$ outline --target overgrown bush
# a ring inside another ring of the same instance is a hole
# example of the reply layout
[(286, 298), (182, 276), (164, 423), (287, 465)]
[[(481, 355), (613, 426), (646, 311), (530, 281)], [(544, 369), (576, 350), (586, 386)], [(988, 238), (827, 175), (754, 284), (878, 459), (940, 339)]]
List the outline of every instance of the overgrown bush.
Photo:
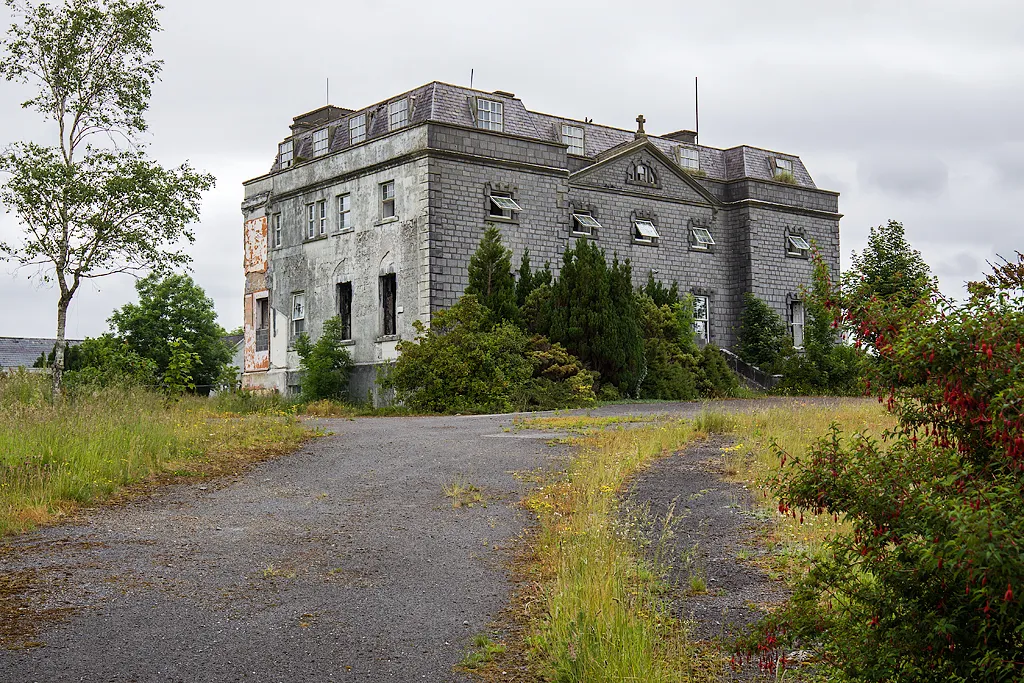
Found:
[(398, 400), (415, 410), (430, 412), (466, 413), (505, 412), (529, 408), (571, 407), (594, 402), (592, 379), (579, 362), (561, 347), (535, 337), (532, 341), (523, 330), (509, 322), (491, 324), (491, 312), (472, 295), (465, 295), (452, 308), (435, 314), (429, 328), (416, 321), (417, 339), (399, 341), (400, 356), (382, 382), (385, 388), (394, 389)]
[(646, 364), (646, 369), (639, 390), (639, 397), (647, 399), (689, 400), (699, 396), (698, 380), (701, 353), (696, 343), (693, 328), (692, 305), (689, 301), (658, 305), (648, 293), (652, 288), (649, 281), (648, 287), (636, 295), (636, 307), (641, 322)]
[(340, 317), (334, 316), (324, 322), (321, 334), (316, 342), (311, 342), (307, 334), (300, 335), (295, 344), (300, 361), (302, 399), (306, 401), (315, 401), (324, 399), (343, 400), (347, 395), (349, 378), (353, 364), (350, 353), (344, 344), (343, 326)]
[(850, 527), (831, 542), (825, 556), (815, 561), (795, 595), (792, 607), (768, 625), (772, 637), (795, 636), (820, 644), (824, 672), (830, 680), (871, 681), (1024, 681), (1024, 415), (1024, 256), (995, 269), (985, 282), (971, 284), (969, 300), (960, 305), (933, 295), (908, 307), (897, 297), (848, 300), (837, 290), (828, 291), (831, 310), (860, 346), (870, 345), (879, 355), (867, 369), (869, 387), (897, 419), (897, 426), (878, 439), (859, 433), (846, 438), (836, 426), (803, 457), (786, 456), (777, 489), (781, 512), (843, 515)]
[(739, 388), (739, 382), (737, 376), (728, 365), (720, 350), (712, 344), (708, 344), (701, 351), (699, 362), (700, 376), (699, 374), (698, 390), (702, 396), (712, 398), (724, 398), (736, 395)]
[(745, 362), (755, 366), (768, 373), (773, 373), (782, 361), (794, 353), (791, 337), (784, 321), (768, 304), (751, 293), (745, 293), (743, 297), (743, 309), (741, 313), (737, 344), (737, 354)]
[(64, 380), (65, 389), (70, 395), (103, 388), (118, 388), (141, 387), (154, 388), (159, 385), (158, 367), (156, 362), (137, 353), (121, 340), (108, 334), (95, 338), (87, 338), (68, 355)]

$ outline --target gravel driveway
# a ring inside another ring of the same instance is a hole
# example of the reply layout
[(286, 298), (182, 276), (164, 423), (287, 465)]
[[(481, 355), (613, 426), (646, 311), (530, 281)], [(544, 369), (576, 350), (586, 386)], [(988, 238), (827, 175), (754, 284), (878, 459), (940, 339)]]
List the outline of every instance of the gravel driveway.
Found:
[[(508, 598), (509, 585), (504, 563), (527, 518), (514, 505), (526, 488), (513, 474), (561, 464), (566, 449), (548, 445), (552, 433), (505, 432), (513, 417), (507, 416), (320, 420), (334, 435), (315, 439), (294, 454), (259, 465), (243, 475), (208, 483), (169, 487), (127, 505), (90, 512), (84, 520), (27, 534), (0, 546), (0, 681), (232, 681), (463, 680), (451, 667), (461, 659), (473, 634), (485, 632)], [(702, 405), (691, 403), (604, 407), (594, 414), (667, 412), (692, 416)], [(485, 504), (455, 509), (442, 487), (457, 481), (481, 488)], [(733, 401), (725, 406), (745, 411), (764, 402)]]

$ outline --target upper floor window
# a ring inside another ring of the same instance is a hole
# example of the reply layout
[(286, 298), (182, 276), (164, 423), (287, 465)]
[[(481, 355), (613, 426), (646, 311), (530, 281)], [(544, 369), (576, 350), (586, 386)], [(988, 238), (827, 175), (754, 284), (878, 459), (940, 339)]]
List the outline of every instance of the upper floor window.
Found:
[(403, 98), (396, 101), (390, 102), (388, 106), (389, 116), (389, 130), (393, 131), (408, 124), (408, 98)]
[(292, 140), (279, 144), (279, 160), (281, 168), (288, 168), (293, 164), (294, 154), (294, 144)]
[(792, 160), (775, 157), (773, 160), (774, 166), (774, 176), (782, 176), (787, 173), (789, 177), (792, 177), (794, 172), (794, 165)]
[(652, 221), (648, 220), (634, 220), (634, 238), (636, 242), (652, 243), (661, 236)]
[(580, 212), (572, 213), (572, 232), (576, 234), (592, 236), (595, 229), (601, 229), (602, 225), (588, 212)]
[(395, 184), (393, 180), (380, 184), (381, 192), (381, 216), (383, 220), (396, 217), (395, 200)]
[(363, 142), (366, 138), (366, 114), (360, 114), (349, 119), (349, 126), (350, 144), (355, 144)]
[(686, 147), (678, 147), (679, 162), (680, 166), (687, 170), (700, 170), (699, 155), (699, 150)]
[(337, 197), (338, 209), (338, 231), (344, 231), (353, 227), (351, 216), (351, 210), (350, 195), (346, 194)]
[(562, 142), (568, 146), (567, 153), (577, 155), (585, 155), (584, 140), (584, 127), (562, 124)]
[(477, 99), (477, 117), (478, 127), (489, 130), (503, 132), (503, 102), (484, 99)]
[(690, 228), (693, 239), (691, 246), (694, 249), (707, 251), (716, 244), (708, 229), (700, 227)]
[(316, 204), (316, 208), (318, 224), (318, 236), (325, 236), (327, 233), (327, 217), (326, 200), (319, 200)]
[(657, 177), (652, 166), (646, 162), (640, 161), (634, 164), (629, 168), (628, 181), (635, 183), (653, 186), (657, 186)]
[(328, 152), (329, 142), (329, 128), (325, 128), (313, 132), (312, 140), (313, 142), (313, 156), (315, 157), (324, 155)]
[(292, 296), (291, 330), (293, 338), (305, 333), (305, 301), (303, 292), (295, 292)]
[(491, 217), (512, 219), (514, 212), (522, 211), (522, 209), (509, 193), (492, 192), (489, 196), (490, 207), (489, 208), (489, 214)]
[(273, 236), (273, 243), (276, 248), (282, 246), (282, 237), (281, 214), (277, 213), (272, 216)]
[(808, 257), (811, 246), (803, 237), (797, 235), (787, 234), (787, 256), (806, 258)]
[(316, 215), (316, 205), (311, 203), (307, 205), (307, 224), (306, 239), (313, 239), (316, 235), (317, 218)]
[(698, 339), (702, 340), (706, 343), (710, 342), (709, 311), (709, 300), (707, 296), (695, 296), (693, 298), (694, 320), (694, 331)]

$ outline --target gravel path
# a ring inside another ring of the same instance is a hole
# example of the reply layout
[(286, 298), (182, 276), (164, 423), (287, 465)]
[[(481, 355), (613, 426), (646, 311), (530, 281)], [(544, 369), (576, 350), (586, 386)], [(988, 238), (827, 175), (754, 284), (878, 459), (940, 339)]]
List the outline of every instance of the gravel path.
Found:
[[(0, 547), (0, 681), (230, 681), (465, 680), (451, 668), (461, 659), (472, 636), (486, 631), (507, 600), (510, 583), (503, 563), (527, 519), (514, 505), (527, 487), (512, 474), (561, 465), (566, 449), (548, 445), (553, 433), (505, 432), (513, 416), (474, 417), (320, 420), (334, 435), (313, 440), (297, 453), (258, 465), (244, 475), (208, 483), (167, 487), (127, 505), (90, 512), (84, 520), (24, 535)], [(696, 414), (701, 403), (603, 407), (595, 415), (655, 413)], [(481, 487), (486, 504), (455, 509), (441, 489), (455, 480)], [(767, 406), (765, 401), (731, 401), (721, 406), (734, 411)]]

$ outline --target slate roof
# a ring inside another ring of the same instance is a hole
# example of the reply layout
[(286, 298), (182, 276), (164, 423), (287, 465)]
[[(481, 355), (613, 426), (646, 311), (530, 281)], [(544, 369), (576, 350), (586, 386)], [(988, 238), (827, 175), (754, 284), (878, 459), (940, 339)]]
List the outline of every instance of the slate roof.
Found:
[[(561, 127), (563, 123), (584, 128), (585, 156), (595, 158), (611, 149), (636, 139), (634, 131), (531, 111), (527, 109), (519, 98), (493, 92), (487, 92), (435, 81), (362, 109), (354, 110), (349, 114), (330, 123), (335, 128), (329, 148), (331, 154), (350, 146), (348, 120), (361, 114), (367, 114), (367, 141), (388, 133), (388, 103), (409, 97), (409, 126), (429, 121), (474, 127), (476, 123), (469, 103), (474, 96), (503, 102), (504, 133), (557, 143), (561, 143)], [(745, 178), (768, 180), (773, 178), (772, 156), (793, 161), (794, 176), (799, 186), (815, 188), (814, 181), (798, 156), (744, 145), (726, 149), (688, 144), (649, 134), (648, 139), (668, 156), (675, 159), (677, 147), (684, 146), (698, 149), (701, 169), (711, 179), (727, 181)], [(312, 158), (312, 129), (293, 134), (295, 157)], [(270, 171), (281, 170), (277, 158)], [(338, 112), (350, 111), (338, 108)]]
[[(0, 337), (0, 368), (32, 367), (42, 353), (50, 354), (57, 340), (44, 338), (30, 338)], [(67, 340), (67, 344), (74, 345), (79, 344), (82, 340)]]

